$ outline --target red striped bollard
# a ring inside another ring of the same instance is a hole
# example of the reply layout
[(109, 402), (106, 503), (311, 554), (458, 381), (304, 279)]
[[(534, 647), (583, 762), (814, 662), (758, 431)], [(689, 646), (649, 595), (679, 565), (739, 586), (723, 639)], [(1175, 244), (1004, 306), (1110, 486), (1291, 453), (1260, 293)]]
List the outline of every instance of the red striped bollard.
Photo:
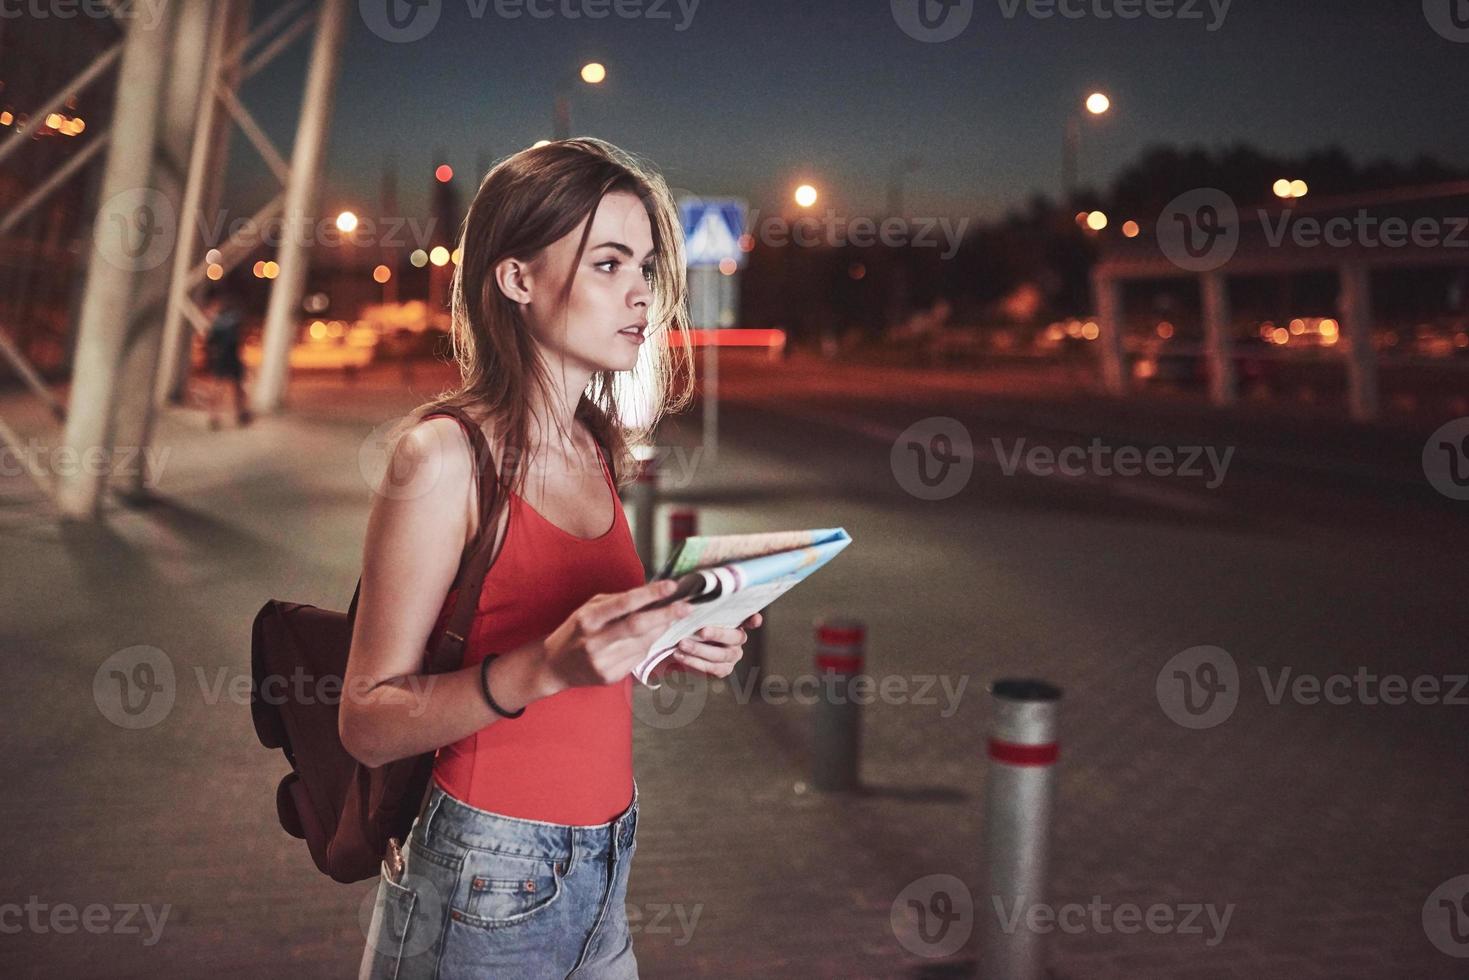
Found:
[(814, 725), (812, 783), (817, 789), (831, 791), (856, 789), (859, 783), (861, 706), (850, 696), (851, 680), (864, 671), (865, 626), (861, 621), (843, 617), (820, 619), (816, 624), (816, 647), (814, 661), (820, 691), (814, 713)]
[(697, 534), (697, 511), (692, 508), (675, 508), (669, 514), (667, 554), (670, 558), (684, 540)]
[(634, 539), (635, 547), (642, 561), (646, 577), (654, 573), (654, 513), (657, 495), (657, 479), (656, 458), (652, 457), (640, 461), (636, 479), (632, 486), (632, 498), (634, 514)]
[(1039, 980), (1045, 975), (1043, 935), (1027, 926), (1029, 909), (1045, 902), (1050, 827), (1054, 796), (1055, 766), (1059, 751), (1056, 716), (1062, 690), (1042, 680), (1003, 679), (991, 684), (995, 715), (988, 750), (990, 765), (987, 778), (983, 848), (985, 887), (976, 900), (976, 918), (981, 921), (977, 977), (987, 980)]

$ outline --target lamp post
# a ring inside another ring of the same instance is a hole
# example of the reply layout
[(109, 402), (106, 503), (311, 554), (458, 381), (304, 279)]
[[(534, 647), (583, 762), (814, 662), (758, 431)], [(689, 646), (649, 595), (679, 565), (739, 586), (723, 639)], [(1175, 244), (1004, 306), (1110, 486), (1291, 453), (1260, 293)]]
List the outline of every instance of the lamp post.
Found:
[(915, 156), (909, 156), (896, 161), (890, 170), (887, 190), (888, 216), (902, 217), (906, 175), (917, 171), (921, 165), (921, 159)]
[[(1082, 130), (1082, 117), (1080, 113), (1072, 112), (1067, 116), (1063, 137), (1063, 160), (1062, 169), (1063, 197), (1069, 201), (1076, 188), (1079, 152)], [(1102, 116), (1109, 112), (1111, 107), (1111, 98), (1101, 92), (1094, 92), (1085, 100), (1085, 112), (1093, 116)]]
[(554, 138), (558, 140), (569, 138), (571, 127), (571, 92), (577, 81), (592, 85), (599, 85), (605, 80), (607, 72), (605, 66), (597, 62), (591, 62), (582, 67), (578, 75), (564, 77), (556, 86), (553, 114), (553, 128)]

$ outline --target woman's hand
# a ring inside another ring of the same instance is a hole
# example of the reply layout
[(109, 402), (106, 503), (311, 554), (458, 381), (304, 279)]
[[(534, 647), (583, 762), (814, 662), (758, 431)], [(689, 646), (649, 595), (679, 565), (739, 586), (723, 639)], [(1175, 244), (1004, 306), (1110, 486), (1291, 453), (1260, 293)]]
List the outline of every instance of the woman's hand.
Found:
[(738, 627), (705, 627), (680, 642), (672, 659), (694, 670), (718, 677), (728, 676), (743, 655), (743, 645), (748, 637), (746, 631), (760, 626), (763, 620), (761, 614), (757, 612), (749, 617)]
[(657, 609), (641, 611), (644, 606), (670, 595), (678, 587), (674, 580), (659, 580), (626, 592), (595, 595), (572, 613), (567, 620), (544, 640), (544, 668), (550, 679), (549, 688), (558, 691), (569, 687), (603, 685), (619, 682), (629, 675), (659, 636), (674, 622), (692, 613), (692, 605), (684, 600)]

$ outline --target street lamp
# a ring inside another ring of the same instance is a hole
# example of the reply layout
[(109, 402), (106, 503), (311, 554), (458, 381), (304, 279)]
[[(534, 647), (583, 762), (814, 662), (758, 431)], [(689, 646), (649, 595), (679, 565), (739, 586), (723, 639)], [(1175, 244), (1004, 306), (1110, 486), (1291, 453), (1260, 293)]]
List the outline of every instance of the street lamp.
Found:
[[(1073, 112), (1067, 116), (1063, 138), (1063, 161), (1062, 170), (1063, 196), (1068, 199), (1072, 196), (1076, 186), (1079, 149), (1081, 137), (1082, 118), (1079, 113)], [(1093, 92), (1086, 99), (1084, 105), (1088, 114), (1099, 117), (1109, 112), (1112, 104), (1109, 96), (1101, 92)]]
[(577, 81), (590, 85), (599, 85), (606, 79), (607, 71), (603, 63), (591, 62), (582, 67), (578, 75), (564, 77), (556, 86), (553, 116), (553, 130), (557, 140), (570, 138), (571, 116), (570, 93)]
[(1309, 193), (1309, 185), (1303, 180), (1298, 179), (1294, 180), (1283, 178), (1276, 181), (1273, 186), (1273, 193), (1282, 200), (1288, 200), (1304, 198)]
[(900, 159), (891, 167), (887, 191), (888, 201), (888, 215), (903, 217), (903, 202), (905, 178), (907, 174), (914, 172), (921, 166), (921, 159), (915, 156), (911, 156)]
[(796, 204), (803, 208), (809, 208), (815, 204), (819, 196), (815, 187), (809, 184), (803, 184), (796, 188), (793, 196)]

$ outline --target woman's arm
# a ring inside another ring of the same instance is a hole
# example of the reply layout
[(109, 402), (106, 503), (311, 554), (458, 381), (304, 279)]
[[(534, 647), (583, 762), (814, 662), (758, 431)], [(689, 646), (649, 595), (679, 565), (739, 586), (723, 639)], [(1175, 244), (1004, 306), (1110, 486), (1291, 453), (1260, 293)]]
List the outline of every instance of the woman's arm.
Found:
[[(457, 570), (471, 521), (471, 508), (478, 509), (467, 438), (454, 418), (433, 418), (414, 426), (397, 443), (382, 486), (376, 494), (367, 529), (361, 588), (339, 715), (339, 734), (346, 750), (366, 765), (375, 766), (449, 745), (501, 719), (483, 700), (479, 665), (434, 675), (422, 674), (425, 647)], [(496, 702), (510, 712), (566, 687), (547, 667), (544, 644), (538, 640), (501, 655), (490, 667), (488, 681)]]

